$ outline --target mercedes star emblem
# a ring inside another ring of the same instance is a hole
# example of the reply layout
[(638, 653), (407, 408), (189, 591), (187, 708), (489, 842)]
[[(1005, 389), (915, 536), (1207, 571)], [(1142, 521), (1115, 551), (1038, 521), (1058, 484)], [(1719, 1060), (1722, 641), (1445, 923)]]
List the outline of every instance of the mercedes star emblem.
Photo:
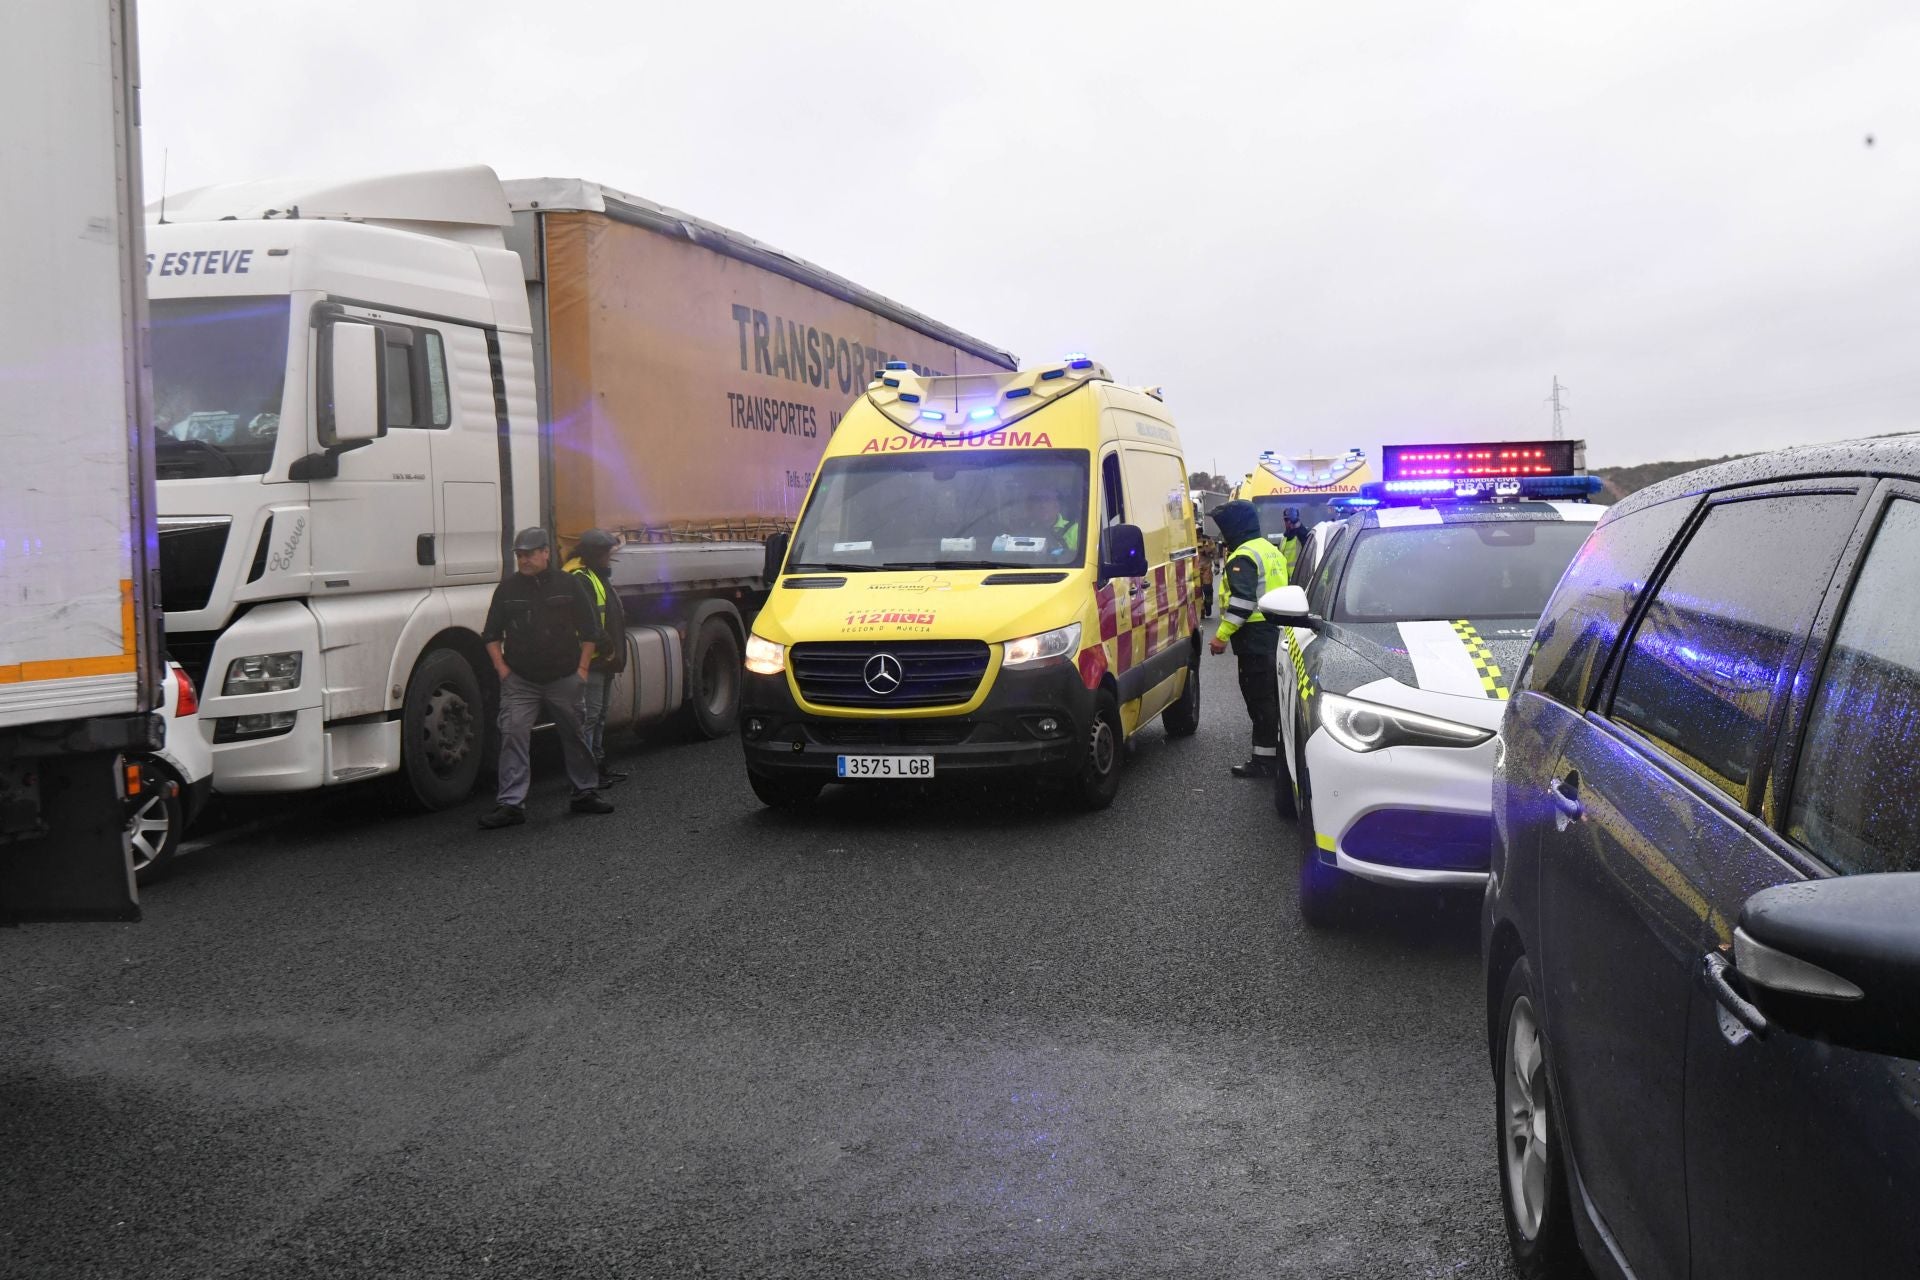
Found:
[(890, 695), (903, 684), (903, 670), (898, 660), (891, 653), (876, 653), (864, 664), (863, 675), (865, 686), (874, 694), (882, 696)]

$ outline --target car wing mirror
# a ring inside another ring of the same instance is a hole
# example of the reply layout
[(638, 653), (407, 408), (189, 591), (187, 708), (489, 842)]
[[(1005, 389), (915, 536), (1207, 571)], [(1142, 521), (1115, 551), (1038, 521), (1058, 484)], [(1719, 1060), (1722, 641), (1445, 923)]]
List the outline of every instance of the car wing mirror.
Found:
[(1269, 591), (1258, 602), (1259, 613), (1282, 626), (1318, 629), (1324, 620), (1311, 613), (1306, 590), (1298, 585), (1288, 585)]
[(1744, 997), (1767, 1023), (1792, 1033), (1864, 1052), (1920, 1059), (1920, 928), (1920, 872), (1835, 877), (1781, 885), (1757, 892), (1744, 905), (1733, 935), (1733, 971), (1739, 975)]
[(783, 567), (789, 550), (791, 535), (790, 531), (780, 531), (769, 535), (765, 541), (765, 556), (763, 566), (763, 580), (769, 588), (773, 586)]

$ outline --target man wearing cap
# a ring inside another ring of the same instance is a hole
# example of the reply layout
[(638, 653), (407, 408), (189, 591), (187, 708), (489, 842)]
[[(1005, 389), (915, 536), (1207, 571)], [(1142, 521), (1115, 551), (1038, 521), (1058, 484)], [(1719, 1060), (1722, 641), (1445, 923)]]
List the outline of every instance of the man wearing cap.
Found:
[(573, 793), (570, 811), (582, 814), (610, 814), (614, 807), (597, 793), (599, 778), (583, 727), (583, 692), (601, 631), (586, 593), (575, 576), (553, 569), (551, 541), (545, 528), (522, 529), (514, 539), (515, 572), (502, 581), (492, 597), (482, 636), (500, 681), (498, 806), (479, 821), (482, 828), (497, 829), (525, 822), (524, 804), (530, 781), (529, 739), (544, 705), (558, 733)]
[(1279, 546), (1286, 564), (1287, 580), (1291, 581), (1300, 555), (1306, 544), (1308, 532), (1301, 520), (1301, 509), (1296, 506), (1287, 506), (1283, 511), (1284, 536)]
[(599, 528), (589, 528), (576, 541), (574, 558), (565, 565), (566, 571), (576, 576), (588, 593), (596, 615), (601, 639), (587, 674), (584, 698), (584, 732), (596, 764), (600, 788), (604, 789), (628, 778), (626, 773), (607, 768), (604, 749), (604, 727), (612, 683), (626, 663), (625, 621), (622, 603), (611, 582), (611, 557), (620, 540), (612, 534)]

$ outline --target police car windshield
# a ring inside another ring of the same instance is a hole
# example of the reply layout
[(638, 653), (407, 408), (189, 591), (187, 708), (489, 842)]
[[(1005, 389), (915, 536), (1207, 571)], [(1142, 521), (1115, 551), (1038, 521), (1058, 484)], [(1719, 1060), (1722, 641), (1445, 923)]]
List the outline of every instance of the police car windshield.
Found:
[(264, 474), (272, 460), (281, 412), (289, 334), (290, 300), (285, 297), (226, 297), (218, 298), (155, 300), (150, 304), (154, 431), (158, 480)]
[(828, 459), (822, 466), (813, 495), (795, 532), (787, 566), (791, 572), (810, 566), (871, 569), (1076, 567), (1084, 563), (1089, 456), (1083, 451), (1026, 449), (965, 452), (936, 448), (923, 452)]
[(1346, 622), (1389, 622), (1452, 618), (1536, 618), (1592, 527), (1589, 523), (1542, 519), (1422, 525), (1361, 531), (1340, 587), (1334, 618)]

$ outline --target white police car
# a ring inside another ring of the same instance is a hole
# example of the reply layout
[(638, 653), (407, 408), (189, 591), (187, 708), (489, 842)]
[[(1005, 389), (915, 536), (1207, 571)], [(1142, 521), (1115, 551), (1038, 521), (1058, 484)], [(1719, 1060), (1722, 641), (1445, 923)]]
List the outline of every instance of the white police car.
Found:
[(1541, 610), (1604, 508), (1585, 501), (1599, 482), (1581, 473), (1578, 441), (1390, 447), (1382, 451), (1385, 480), (1343, 507), (1350, 514), (1317, 526), (1290, 585), (1265, 596), (1260, 609), (1285, 627), (1280, 666), (1283, 770), (1276, 773), (1275, 809), (1299, 821), (1302, 844), (1299, 908), (1309, 924), (1331, 923), (1341, 915), (1355, 879), (1398, 885), (1478, 884), (1486, 881), (1491, 849), (1491, 789), (1500, 726), (1512, 679), (1527, 651)]

